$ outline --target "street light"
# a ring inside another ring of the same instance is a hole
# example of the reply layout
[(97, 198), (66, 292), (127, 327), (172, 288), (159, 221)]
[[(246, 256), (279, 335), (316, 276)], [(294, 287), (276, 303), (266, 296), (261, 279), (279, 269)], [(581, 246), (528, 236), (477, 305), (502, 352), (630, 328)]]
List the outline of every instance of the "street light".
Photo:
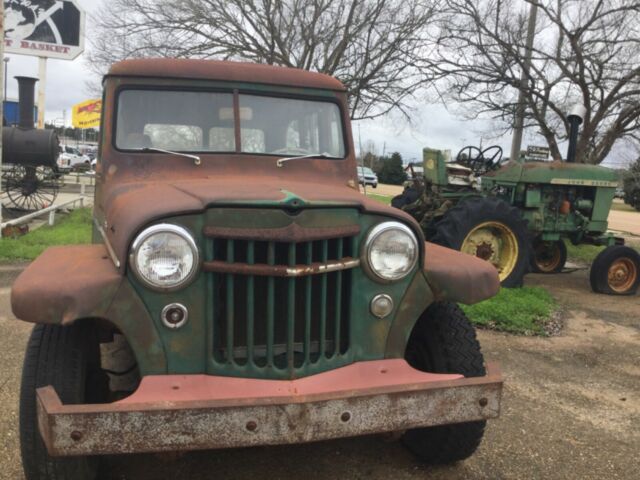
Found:
[(8, 69), (8, 64), (10, 60), (10, 58), (6, 56), (3, 60), (5, 65), (4, 80), (4, 99), (6, 102), (7, 98), (7, 89)]

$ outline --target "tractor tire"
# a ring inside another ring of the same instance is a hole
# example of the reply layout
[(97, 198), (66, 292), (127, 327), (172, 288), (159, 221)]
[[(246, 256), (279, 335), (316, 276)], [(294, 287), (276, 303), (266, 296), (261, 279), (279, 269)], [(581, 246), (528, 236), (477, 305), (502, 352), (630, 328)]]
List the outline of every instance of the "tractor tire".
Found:
[(563, 269), (567, 259), (567, 247), (563, 240), (559, 240), (552, 242), (546, 242), (535, 240), (533, 246), (533, 252), (531, 266), (533, 272), (546, 274), (559, 273)]
[[(435, 302), (427, 309), (415, 325), (407, 344), (405, 358), (410, 365), (418, 370), (436, 373), (458, 373), (468, 377), (477, 377), (486, 375), (483, 358), (474, 328), (464, 313), (454, 302)], [(423, 462), (430, 464), (446, 464), (466, 459), (474, 453), (483, 438), (486, 421), (476, 421), (464, 423), (407, 430), (402, 438), (404, 445)]]
[(636, 293), (640, 284), (640, 254), (635, 250), (629, 247), (620, 245), (614, 245), (606, 248), (596, 257), (591, 267), (590, 274), (590, 281), (591, 287), (594, 292), (612, 295), (632, 295)]
[(395, 208), (401, 209), (405, 206), (413, 203), (420, 197), (418, 190), (412, 187), (407, 187), (401, 194), (393, 197), (391, 201), (391, 206)]
[(54, 387), (63, 404), (79, 404), (87, 402), (91, 374), (89, 365), (91, 356), (95, 358), (95, 348), (99, 346), (91, 329), (81, 325), (62, 326), (56, 325), (36, 325), (32, 331), (25, 354), (20, 395), (19, 423), (21, 456), (26, 480), (90, 480), (96, 477), (97, 469), (97, 461), (95, 457), (52, 457), (48, 454), (38, 428), (36, 405), (36, 389), (49, 385)]
[(522, 217), (519, 210), (503, 200), (493, 197), (473, 197), (459, 202), (444, 215), (434, 226), (434, 235), (427, 239), (434, 243), (470, 254), (491, 262), (497, 268), (502, 288), (522, 287), (524, 275), (530, 270), (531, 242), (526, 222)]

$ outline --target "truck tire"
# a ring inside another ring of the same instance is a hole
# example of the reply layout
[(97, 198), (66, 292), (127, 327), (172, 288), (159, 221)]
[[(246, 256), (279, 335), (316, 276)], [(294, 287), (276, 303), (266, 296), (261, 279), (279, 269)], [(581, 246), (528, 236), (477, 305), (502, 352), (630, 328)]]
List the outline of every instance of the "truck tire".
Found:
[(428, 240), (434, 243), (470, 254), (490, 262), (497, 268), (502, 287), (522, 287), (524, 275), (529, 272), (531, 253), (531, 243), (526, 222), (522, 217), (519, 210), (502, 200), (494, 197), (481, 197), (476, 196), (461, 201), (447, 212), (434, 226), (434, 233)]
[[(486, 372), (483, 358), (474, 328), (464, 313), (454, 302), (436, 302), (429, 307), (417, 322), (407, 344), (405, 358), (410, 365), (418, 370), (436, 373), (458, 373), (468, 377), (484, 376)], [(406, 447), (422, 461), (429, 464), (446, 464), (466, 459), (474, 453), (483, 438), (486, 420), (408, 430), (401, 439)]]
[(532, 265), (532, 272), (548, 274), (561, 272), (567, 260), (567, 250), (566, 245), (563, 240), (559, 240), (552, 242), (544, 242), (536, 239), (533, 246)]
[(606, 248), (601, 252), (597, 256), (592, 264), (590, 272), (590, 282), (593, 292), (614, 295), (631, 295), (636, 293), (640, 284), (640, 254), (635, 250), (629, 247), (620, 245), (614, 245)]
[(91, 329), (81, 325), (74, 325), (69, 326), (49, 325), (36, 325), (33, 329), (26, 349), (21, 383), (19, 424), (21, 456), (26, 480), (90, 480), (95, 478), (97, 470), (97, 460), (93, 457), (52, 457), (48, 454), (38, 428), (36, 405), (36, 389), (51, 384), (64, 404), (78, 404), (86, 402), (89, 379), (89, 357), (96, 352), (90, 350), (98, 345), (97, 341), (92, 341)]

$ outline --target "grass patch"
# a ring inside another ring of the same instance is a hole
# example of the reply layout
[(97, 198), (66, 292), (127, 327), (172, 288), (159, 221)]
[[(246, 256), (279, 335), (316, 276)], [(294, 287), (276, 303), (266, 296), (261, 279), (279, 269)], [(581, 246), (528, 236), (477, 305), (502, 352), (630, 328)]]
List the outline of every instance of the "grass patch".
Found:
[(622, 202), (617, 202), (615, 200), (612, 204), (611, 209), (614, 210), (619, 211), (634, 212), (639, 213), (636, 209), (629, 205)]
[(74, 210), (64, 217), (60, 217), (53, 227), (46, 225), (17, 238), (0, 238), (0, 260), (33, 260), (48, 247), (58, 245), (82, 244), (91, 243), (91, 226), (92, 212), (90, 208), (83, 208)]
[(587, 244), (574, 245), (569, 241), (565, 239), (565, 244), (567, 248), (567, 255), (570, 260), (590, 264), (594, 261), (596, 256), (606, 247)]
[(502, 288), (498, 294), (492, 298), (471, 306), (461, 306), (472, 322), (477, 326), (502, 331), (527, 335), (547, 335), (546, 325), (552, 320), (552, 315), (557, 311), (557, 303), (547, 290), (541, 287), (524, 287), (520, 288)]
[(388, 205), (390, 205), (391, 201), (393, 197), (391, 196), (378, 194), (368, 193), (367, 194), (366, 196), (382, 203)]

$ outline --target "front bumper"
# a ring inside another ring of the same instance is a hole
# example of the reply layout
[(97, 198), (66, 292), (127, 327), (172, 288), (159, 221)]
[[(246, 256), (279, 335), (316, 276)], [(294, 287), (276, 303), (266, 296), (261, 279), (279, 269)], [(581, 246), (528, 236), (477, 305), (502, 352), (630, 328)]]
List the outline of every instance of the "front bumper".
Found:
[(107, 404), (63, 405), (53, 388), (49, 386), (36, 390), (39, 428), (49, 453), (54, 456), (82, 455), (189, 450), (298, 443), (494, 418), (499, 414), (502, 386), (501, 373), (496, 365), (489, 363), (485, 377), (467, 378), (458, 375), (418, 372), (400, 358), (357, 363), (308, 377), (289, 381), (252, 379), (199, 375), (164, 375), (144, 377), (137, 391), (122, 401)]

